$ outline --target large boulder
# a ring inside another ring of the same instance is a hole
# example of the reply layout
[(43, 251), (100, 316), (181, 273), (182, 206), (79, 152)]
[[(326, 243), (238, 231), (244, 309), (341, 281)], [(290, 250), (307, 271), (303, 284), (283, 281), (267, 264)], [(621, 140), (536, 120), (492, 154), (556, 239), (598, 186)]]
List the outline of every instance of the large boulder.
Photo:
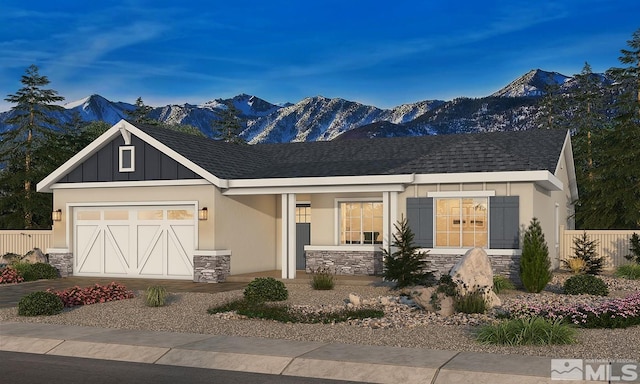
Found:
[(486, 252), (481, 248), (473, 248), (466, 252), (464, 256), (455, 265), (450, 272), (452, 279), (458, 286), (458, 292), (461, 296), (478, 291), (482, 292), (488, 308), (502, 305), (500, 300), (493, 290), (493, 273), (490, 260)]
[(9, 252), (1, 256), (0, 257), (0, 264), (7, 264), (7, 265), (11, 264), (20, 260), (21, 256), (17, 254)]
[(37, 263), (48, 263), (47, 257), (45, 256), (39, 248), (34, 248), (34, 249), (30, 251), (23, 257), (21, 261), (23, 261), (28, 262), (32, 264)]

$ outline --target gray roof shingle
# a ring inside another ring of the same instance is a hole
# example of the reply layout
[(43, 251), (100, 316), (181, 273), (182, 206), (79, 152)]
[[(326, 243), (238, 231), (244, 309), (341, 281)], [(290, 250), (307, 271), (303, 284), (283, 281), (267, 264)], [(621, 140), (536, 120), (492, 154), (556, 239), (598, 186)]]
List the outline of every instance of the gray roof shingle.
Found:
[(370, 175), (419, 174), (476, 172), (547, 170), (554, 173), (564, 142), (566, 130), (537, 130), (390, 138), (362, 139), (315, 142), (273, 144), (241, 145), (217, 141), (152, 126), (136, 125), (140, 129), (219, 178), (228, 179), (284, 178)]

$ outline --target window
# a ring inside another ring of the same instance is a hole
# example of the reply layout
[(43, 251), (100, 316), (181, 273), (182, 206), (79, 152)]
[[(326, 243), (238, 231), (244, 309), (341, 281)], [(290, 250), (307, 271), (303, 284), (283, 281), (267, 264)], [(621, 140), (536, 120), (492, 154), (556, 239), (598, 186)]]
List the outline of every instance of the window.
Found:
[(519, 249), (519, 196), (483, 196), (481, 191), (476, 196), (467, 193), (463, 196), (453, 196), (442, 193), (434, 197), (427, 197), (407, 198), (406, 203), (408, 223), (415, 235), (414, 241), (417, 246), (425, 248), (441, 247), (460, 248), (466, 248), (476, 246), (494, 249)]
[(340, 233), (339, 238), (340, 244), (381, 244), (383, 232), (383, 206), (382, 202), (370, 202), (364, 201), (354, 202), (339, 202), (339, 221)]
[(311, 208), (309, 203), (301, 203), (296, 205), (296, 223), (310, 223), (311, 221)]
[(135, 172), (135, 146), (120, 146), (119, 149), (119, 172)]
[(487, 198), (435, 198), (436, 210), (436, 226), (435, 247), (488, 247), (488, 226), (487, 220), (488, 214), (487, 210), (488, 202)]

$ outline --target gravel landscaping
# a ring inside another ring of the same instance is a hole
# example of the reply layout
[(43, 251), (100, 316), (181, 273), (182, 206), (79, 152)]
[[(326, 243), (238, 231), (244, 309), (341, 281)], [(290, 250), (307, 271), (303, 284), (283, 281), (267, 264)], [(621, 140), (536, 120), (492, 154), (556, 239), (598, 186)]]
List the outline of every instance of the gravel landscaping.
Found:
[[(496, 320), (492, 315), (471, 315), (459, 314), (446, 318), (417, 309), (398, 296), (398, 292), (385, 287), (359, 286), (337, 286), (331, 291), (316, 291), (306, 284), (288, 284), (289, 304), (304, 306), (308, 311), (344, 307), (350, 293), (355, 293), (372, 305), (384, 305), (385, 317), (381, 319), (370, 319), (334, 324), (286, 324), (273, 321), (245, 319), (230, 313), (210, 315), (205, 311), (210, 307), (243, 297), (240, 290), (214, 294), (202, 293), (180, 293), (171, 295), (167, 307), (146, 307), (139, 291), (134, 299), (71, 308), (58, 315), (45, 317), (18, 317), (16, 308), (0, 309), (0, 321), (31, 322), (100, 327), (260, 337), (299, 340), (469, 351), (571, 358), (600, 359), (637, 359), (640, 355), (640, 326), (623, 329), (578, 329), (578, 344), (552, 346), (521, 346), (513, 347), (478, 344), (473, 337), (476, 325)], [(499, 295), (505, 306), (514, 301), (525, 301), (533, 303), (593, 303), (604, 298), (583, 295), (573, 296), (557, 294), (568, 275), (556, 274), (546, 290), (539, 294), (529, 294), (522, 291), (511, 291)], [(612, 297), (623, 297), (640, 290), (640, 282), (604, 276)]]

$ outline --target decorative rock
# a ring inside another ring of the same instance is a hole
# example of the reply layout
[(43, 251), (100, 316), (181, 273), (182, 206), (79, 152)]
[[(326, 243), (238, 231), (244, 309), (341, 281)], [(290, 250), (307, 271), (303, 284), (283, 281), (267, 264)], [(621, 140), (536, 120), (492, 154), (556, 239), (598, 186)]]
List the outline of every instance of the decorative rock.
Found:
[(48, 262), (47, 258), (42, 252), (39, 248), (34, 248), (34, 249), (28, 252), (22, 259), (22, 261), (25, 261), (33, 264), (36, 263), (46, 263)]
[(473, 248), (466, 252), (465, 254), (450, 271), (453, 280), (458, 286), (458, 291), (461, 296), (478, 291), (481, 291), (487, 303), (488, 308), (492, 308), (501, 304), (500, 300), (497, 295), (493, 292), (493, 273), (490, 259), (485, 251), (481, 248)]
[(355, 306), (359, 306), (362, 304), (362, 300), (360, 296), (356, 294), (352, 293), (350, 293), (348, 298), (349, 302), (350, 303)]
[[(437, 293), (436, 292), (437, 287), (430, 287), (426, 288), (418, 288), (412, 292), (412, 298), (415, 304), (427, 311), (435, 313), (445, 317), (452, 316), (455, 312), (455, 307), (453, 298), (442, 293)], [(435, 300), (431, 300), (434, 293), (436, 294)]]

